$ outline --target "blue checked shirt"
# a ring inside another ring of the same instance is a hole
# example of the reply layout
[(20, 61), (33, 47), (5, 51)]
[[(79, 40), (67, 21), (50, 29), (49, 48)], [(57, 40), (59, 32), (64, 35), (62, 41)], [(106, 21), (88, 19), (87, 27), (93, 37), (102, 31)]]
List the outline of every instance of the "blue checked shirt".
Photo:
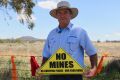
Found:
[(80, 27), (74, 27), (73, 24), (69, 23), (69, 24), (66, 28), (61, 30), (59, 27), (56, 28), (49, 33), (51, 34), (49, 34), (44, 46), (43, 53), (43, 57), (50, 58), (52, 54), (54, 54), (59, 48), (63, 48), (66, 52), (70, 54), (72, 57), (73, 58), (83, 67), (84, 67), (84, 53), (85, 51), (87, 55), (90, 56), (96, 54), (96, 50), (92, 44), (85, 30)]

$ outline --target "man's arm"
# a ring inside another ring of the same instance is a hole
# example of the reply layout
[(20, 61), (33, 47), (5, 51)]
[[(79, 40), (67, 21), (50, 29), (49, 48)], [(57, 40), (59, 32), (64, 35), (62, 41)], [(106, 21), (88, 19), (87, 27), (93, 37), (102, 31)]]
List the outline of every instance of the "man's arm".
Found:
[(91, 55), (90, 58), (91, 65), (91, 69), (85, 73), (85, 76), (88, 78), (95, 76), (95, 73), (97, 69), (97, 60), (98, 62), (97, 54), (93, 54), (95, 55)]
[(48, 59), (49, 58), (43, 57), (41, 66), (45, 65), (44, 64)]
[(90, 56), (91, 68), (92, 68), (96, 67), (97, 69), (97, 65), (98, 59), (97, 54), (92, 55)]

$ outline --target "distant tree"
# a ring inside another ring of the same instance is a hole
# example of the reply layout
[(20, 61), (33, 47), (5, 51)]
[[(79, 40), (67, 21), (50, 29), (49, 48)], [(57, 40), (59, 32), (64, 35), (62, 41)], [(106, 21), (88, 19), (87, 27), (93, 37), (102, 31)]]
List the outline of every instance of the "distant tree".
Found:
[(112, 41), (106, 40), (106, 42), (110, 42)]
[(97, 43), (100, 43), (102, 41), (98, 40), (97, 39)]
[(5, 42), (1, 39), (0, 38), (0, 43), (4, 43)]
[(21, 14), (25, 16), (23, 17), (21, 17), (19, 21), (21, 21), (19, 22), (23, 24), (26, 23), (29, 29), (33, 29), (34, 25), (34, 22), (30, 20), (32, 19), (31, 14), (34, 12), (32, 10), (35, 5), (34, 0), (0, 0), (0, 10), (3, 8), (9, 9), (7, 8), (12, 9), (16, 12), (17, 12), (18, 15), (22, 15)]
[(18, 39), (15, 39), (15, 43), (21, 43), (22, 41)]

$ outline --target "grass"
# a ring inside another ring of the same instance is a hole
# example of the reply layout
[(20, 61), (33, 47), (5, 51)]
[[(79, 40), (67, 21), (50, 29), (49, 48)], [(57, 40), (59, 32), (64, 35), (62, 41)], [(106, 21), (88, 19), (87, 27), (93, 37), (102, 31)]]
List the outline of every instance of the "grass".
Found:
[(99, 80), (97, 79), (102, 80), (120, 80), (120, 59), (114, 59), (116, 60), (112, 60), (111, 62), (108, 62), (108, 64), (104, 66), (102, 72), (95, 77), (94, 76), (93, 80)]
[[(11, 76), (11, 56), (1, 56), (4, 55), (16, 55), (33, 56), (41, 56), (42, 51), (44, 43), (38, 42), (34, 42), (36, 43), (0, 43), (0, 80), (10, 80)], [(16, 66), (18, 70), (17, 71), (18, 80), (36, 80), (34, 76), (33, 78), (31, 75), (30, 61), (30, 57), (24, 57), (16, 56), (15, 59), (15, 64), (18, 66)], [(94, 43), (94, 44), (98, 50), (98, 55), (101, 56), (102, 54), (100, 53), (105, 52), (107, 52), (105, 51), (109, 52), (108, 56), (116, 56), (118, 60), (119, 57), (120, 59), (120, 43)], [(106, 75), (106, 71), (108, 68), (106, 67), (108, 63), (109, 65), (110, 63), (115, 57), (108, 57), (110, 58), (106, 58), (104, 62), (105, 64), (104, 68), (102, 72), (92, 79), (90, 80), (111, 80), (113, 79), (108, 79), (108, 76), (113, 76), (114, 78), (114, 75), (119, 78), (120, 74), (117, 71), (109, 72), (113, 75), (107, 74)], [(88, 66), (90, 65), (89, 58), (87, 57), (85, 57), (85, 62)], [(41, 62), (41, 57), (36, 57), (37, 60), (40, 65)], [(46, 76), (41, 80), (48, 80), (48, 76)], [(84, 80), (87, 80), (85, 77)], [(116, 64), (111, 64), (114, 65)], [(119, 65), (118, 68), (120, 67)], [(115, 66), (114, 68), (116, 68)], [(118, 71), (120, 71), (119, 69)], [(99, 59), (100, 61), (100, 58)]]

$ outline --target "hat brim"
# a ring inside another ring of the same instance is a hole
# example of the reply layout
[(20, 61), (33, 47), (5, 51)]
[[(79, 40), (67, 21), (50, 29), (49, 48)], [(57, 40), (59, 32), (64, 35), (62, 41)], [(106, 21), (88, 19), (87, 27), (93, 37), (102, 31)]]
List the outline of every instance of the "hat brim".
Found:
[[(78, 14), (78, 9), (76, 8), (67, 8), (69, 9), (73, 12), (72, 13), (71, 19), (75, 18)], [(50, 11), (50, 15), (55, 18), (57, 18), (57, 14), (56, 13), (58, 9), (59, 8), (55, 9), (54, 9)], [(62, 9), (64, 9), (63, 7)]]

